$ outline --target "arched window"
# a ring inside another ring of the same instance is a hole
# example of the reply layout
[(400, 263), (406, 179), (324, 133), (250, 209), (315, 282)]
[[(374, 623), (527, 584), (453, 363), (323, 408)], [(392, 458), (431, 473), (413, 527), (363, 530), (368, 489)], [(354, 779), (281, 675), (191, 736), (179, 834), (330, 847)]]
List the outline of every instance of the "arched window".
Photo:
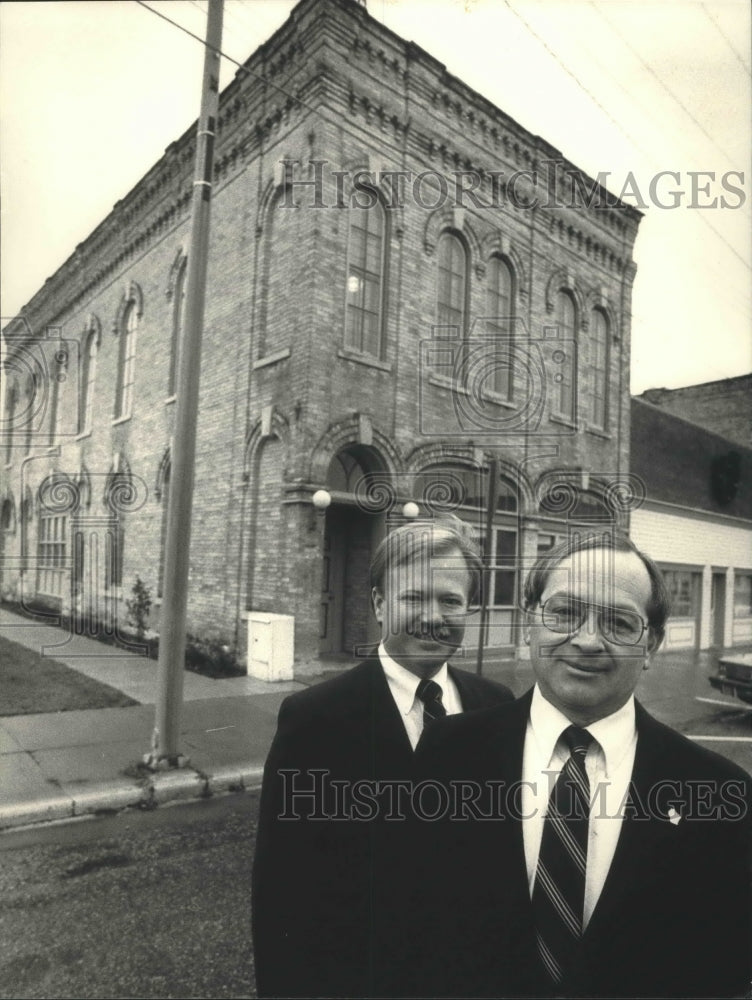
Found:
[(87, 337), (84, 345), (83, 360), (81, 376), (81, 390), (79, 398), (78, 434), (90, 433), (92, 426), (92, 419), (99, 339), (97, 331), (92, 331)]
[(437, 325), (442, 326), (451, 326), (456, 328), (461, 337), (465, 334), (466, 297), (467, 291), (467, 250), (458, 236), (450, 232), (443, 232), (439, 239), (438, 246), (437, 311)]
[(558, 391), (554, 396), (555, 411), (560, 416), (573, 421), (576, 417), (576, 309), (574, 300), (570, 292), (562, 289), (556, 295), (556, 314), (558, 329), (558, 346), (554, 354), (552, 366)]
[(11, 463), (13, 445), (14, 425), (18, 399), (18, 383), (16, 378), (9, 378), (6, 384), (5, 393), (5, 436), (6, 442), (5, 457), (6, 463)]
[(606, 429), (608, 410), (608, 372), (609, 360), (608, 353), (609, 327), (607, 317), (601, 309), (594, 309), (591, 315), (590, 325), (591, 351), (590, 367), (592, 374), (592, 397), (591, 421), (594, 427), (601, 429)]
[(368, 195), (369, 207), (361, 207), (356, 201), (349, 209), (349, 230), (346, 305), (345, 347), (380, 358), (383, 354), (384, 275), (386, 268), (386, 222), (384, 209), (375, 192), (369, 190), (363, 193)]
[[(483, 555), (485, 551), (485, 531), (481, 524), (486, 515), (485, 509), (489, 500), (489, 474), (487, 469), (447, 462), (426, 467), (419, 474), (416, 481), (416, 500), (438, 515), (442, 506), (472, 525), (478, 547)], [(496, 500), (490, 541), (488, 586), (488, 605), (494, 609), (510, 609), (506, 620), (511, 621), (515, 600), (518, 573), (517, 556), (517, 523), (518, 493), (512, 483), (500, 476), (495, 485)]]
[(37, 381), (32, 373), (27, 376), (25, 388), (24, 411), (25, 436), (24, 439), (24, 454), (28, 454), (31, 450), (35, 411), (37, 406), (36, 393)]
[(20, 572), (23, 574), (28, 570), (30, 561), (29, 542), (29, 525), (33, 517), (33, 502), (31, 498), (29, 487), (27, 485), (26, 490), (26, 495), (21, 503), (20, 514), (20, 527), (21, 531), (20, 542)]
[(68, 356), (66, 351), (62, 350), (54, 354), (50, 367), (51, 371), (48, 437), (48, 447), (54, 446), (58, 438), (60, 429), (61, 397), (67, 376)]
[(133, 395), (135, 376), (135, 363), (136, 341), (138, 318), (137, 306), (135, 301), (131, 301), (126, 307), (121, 321), (119, 333), (120, 339), (120, 346), (118, 364), (118, 376), (116, 394), (115, 419), (128, 417), (132, 414)]
[(512, 399), (513, 389), (513, 351), (511, 339), (513, 333), (514, 301), (513, 273), (506, 261), (495, 254), (489, 261), (487, 271), (486, 332), (490, 337), (494, 352), (493, 379), (488, 383), (492, 389), (508, 400)]
[(185, 257), (180, 265), (175, 283), (173, 297), (173, 312), (167, 390), (168, 398), (176, 394), (179, 365), (179, 356), (185, 320), (185, 304), (187, 269), (187, 260)]
[(9, 497), (3, 500), (0, 512), (0, 529), (7, 532), (15, 530), (14, 521), (14, 504), (12, 499)]

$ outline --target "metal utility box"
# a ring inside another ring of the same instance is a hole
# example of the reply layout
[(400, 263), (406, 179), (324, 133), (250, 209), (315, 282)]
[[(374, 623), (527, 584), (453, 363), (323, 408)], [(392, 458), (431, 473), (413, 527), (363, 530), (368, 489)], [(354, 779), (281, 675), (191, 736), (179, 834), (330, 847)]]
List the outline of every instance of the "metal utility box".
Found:
[(294, 616), (252, 611), (247, 613), (248, 631), (248, 645), (247, 672), (249, 676), (269, 682), (293, 680), (294, 674), (293, 668), (294, 656)]

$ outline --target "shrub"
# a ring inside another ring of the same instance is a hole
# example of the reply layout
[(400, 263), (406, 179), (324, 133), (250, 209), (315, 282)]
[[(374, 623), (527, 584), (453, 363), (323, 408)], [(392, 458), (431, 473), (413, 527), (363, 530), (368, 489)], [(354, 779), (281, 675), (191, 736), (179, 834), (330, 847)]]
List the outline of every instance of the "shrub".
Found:
[(135, 582), (131, 590), (133, 597), (125, 602), (128, 613), (128, 623), (135, 628), (137, 638), (142, 641), (147, 630), (149, 614), (152, 604), (151, 593), (140, 577), (136, 576)]

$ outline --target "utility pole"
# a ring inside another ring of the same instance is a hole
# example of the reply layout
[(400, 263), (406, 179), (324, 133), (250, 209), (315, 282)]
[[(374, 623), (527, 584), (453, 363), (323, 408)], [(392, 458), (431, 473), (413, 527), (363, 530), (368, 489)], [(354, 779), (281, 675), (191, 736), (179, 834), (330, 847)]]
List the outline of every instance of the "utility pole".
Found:
[(494, 458), (489, 461), (489, 471), (486, 502), (486, 515), (484, 545), (484, 564), (482, 578), (481, 608), (477, 654), (476, 671), (478, 675), (482, 675), (485, 640), (492, 575), (491, 562), (491, 556), (493, 537), (493, 523), (498, 497), (499, 462)]
[(198, 123), (183, 333), (178, 355), (176, 418), (171, 455), (171, 470), (164, 560), (162, 617), (160, 622), (159, 671), (155, 726), (151, 751), (144, 759), (150, 767), (162, 769), (185, 765), (188, 761), (179, 754), (178, 743), (183, 692), (188, 578), (195, 462), (195, 451), (205, 297), (215, 134), (219, 102), (219, 76), (223, 10), (223, 0), (209, 0), (200, 113)]

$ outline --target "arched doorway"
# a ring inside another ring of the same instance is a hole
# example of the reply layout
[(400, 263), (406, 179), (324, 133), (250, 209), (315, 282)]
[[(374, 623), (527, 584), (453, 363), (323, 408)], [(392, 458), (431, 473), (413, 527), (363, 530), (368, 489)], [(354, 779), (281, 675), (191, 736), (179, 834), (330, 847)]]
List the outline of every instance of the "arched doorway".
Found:
[(385, 533), (385, 515), (365, 508), (356, 498), (358, 483), (366, 476), (384, 472), (384, 464), (375, 449), (354, 443), (342, 449), (331, 460), (327, 474), (326, 487), (333, 499), (326, 512), (323, 548), (320, 617), (319, 651), (322, 656), (345, 656), (357, 659), (362, 657), (366, 648), (378, 642), (379, 630), (372, 612), (370, 596), (369, 571), (372, 554)]

